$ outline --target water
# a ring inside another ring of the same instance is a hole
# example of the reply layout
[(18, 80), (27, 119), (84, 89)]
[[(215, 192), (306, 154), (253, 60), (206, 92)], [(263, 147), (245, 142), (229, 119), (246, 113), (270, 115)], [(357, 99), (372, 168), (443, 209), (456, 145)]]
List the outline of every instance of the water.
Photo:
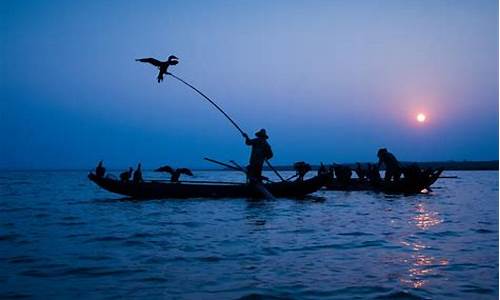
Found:
[[(433, 194), (407, 197), (390, 196), (365, 192), (319, 192), (309, 199), (252, 202), (245, 199), (221, 200), (173, 200), (129, 201), (100, 189), (87, 180), (85, 172), (4, 172), (0, 179), (0, 298), (87, 298), (195, 299), (282, 298), (309, 299), (382, 299), (386, 298), (413, 299), (423, 298), (446, 299), (498, 299), (498, 172), (449, 172), (445, 175), (457, 175), (460, 179), (442, 179), (437, 182)], [(242, 178), (239, 174), (228, 172), (201, 172), (196, 179), (215, 179), (236, 180)]]

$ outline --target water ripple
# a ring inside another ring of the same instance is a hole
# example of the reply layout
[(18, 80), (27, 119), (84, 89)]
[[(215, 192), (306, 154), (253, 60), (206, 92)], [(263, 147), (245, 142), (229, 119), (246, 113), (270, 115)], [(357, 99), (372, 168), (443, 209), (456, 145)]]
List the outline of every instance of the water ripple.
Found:
[[(498, 172), (458, 172), (460, 180), (442, 180), (431, 194), (406, 197), (363, 192), (357, 193), (321, 191), (306, 199), (280, 199), (276, 201), (252, 201), (241, 199), (211, 201), (199, 199), (138, 201), (121, 198), (97, 188), (88, 181), (85, 172), (56, 172), (4, 173), (0, 177), (1, 206), (0, 211), (0, 299), (38, 298), (42, 299), (65, 298), (230, 299), (498, 299)], [(241, 174), (229, 172), (199, 172), (199, 180), (241, 180)], [(146, 177), (159, 176), (155, 173), (144, 172)]]

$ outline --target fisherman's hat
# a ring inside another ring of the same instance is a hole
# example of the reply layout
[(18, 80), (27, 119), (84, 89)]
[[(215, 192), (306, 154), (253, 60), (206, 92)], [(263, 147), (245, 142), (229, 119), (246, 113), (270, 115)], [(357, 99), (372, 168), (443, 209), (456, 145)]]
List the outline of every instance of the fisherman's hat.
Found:
[(266, 133), (266, 130), (264, 129), (260, 129), (259, 131), (255, 133), (255, 136), (258, 137), (267, 139), (268, 137)]

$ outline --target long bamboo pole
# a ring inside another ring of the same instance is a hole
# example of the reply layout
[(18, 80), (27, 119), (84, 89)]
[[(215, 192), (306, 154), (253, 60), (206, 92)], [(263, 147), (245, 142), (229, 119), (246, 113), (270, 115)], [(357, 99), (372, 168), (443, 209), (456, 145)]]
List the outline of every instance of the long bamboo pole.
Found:
[[(240, 127), (223, 109), (207, 96), (195, 87), (179, 77), (169, 72), (165, 74), (169, 75), (183, 83), (194, 90), (210, 103), (226, 117), (242, 135), (246, 136), (246, 134)], [(279, 173), (271, 164), (267, 159), (266, 163), (271, 170), (283, 181), (285, 181), (285, 179)]]

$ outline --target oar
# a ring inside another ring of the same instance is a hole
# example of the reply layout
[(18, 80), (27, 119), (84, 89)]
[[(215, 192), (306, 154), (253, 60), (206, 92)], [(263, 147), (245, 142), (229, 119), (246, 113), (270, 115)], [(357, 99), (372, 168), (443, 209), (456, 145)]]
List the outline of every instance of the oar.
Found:
[(213, 163), (223, 166), (224, 166), (233, 170), (241, 171), (245, 173), (247, 172), (241, 169), (225, 163), (212, 159), (204, 157), (206, 158), (203, 159)]
[(229, 161), (237, 168), (244, 171), (246, 174), (248, 171), (248, 170), (237, 163), (233, 160)]
[[(267, 189), (262, 183), (255, 179), (251, 181), (253, 181), (253, 185), (258, 192), (266, 199), (275, 200), (275, 198)], [(213, 159), (207, 158), (203, 158), (206, 160), (210, 162), (224, 166), (234, 170), (238, 170), (244, 172), (249, 178), (254, 179), (250, 176), (249, 176), (247, 171), (243, 168), (241, 166), (238, 168), (222, 162)]]
[(268, 165), (268, 166), (282, 181), (286, 181), (278, 172), (270, 163), (268, 160), (265, 160), (267, 165)]

